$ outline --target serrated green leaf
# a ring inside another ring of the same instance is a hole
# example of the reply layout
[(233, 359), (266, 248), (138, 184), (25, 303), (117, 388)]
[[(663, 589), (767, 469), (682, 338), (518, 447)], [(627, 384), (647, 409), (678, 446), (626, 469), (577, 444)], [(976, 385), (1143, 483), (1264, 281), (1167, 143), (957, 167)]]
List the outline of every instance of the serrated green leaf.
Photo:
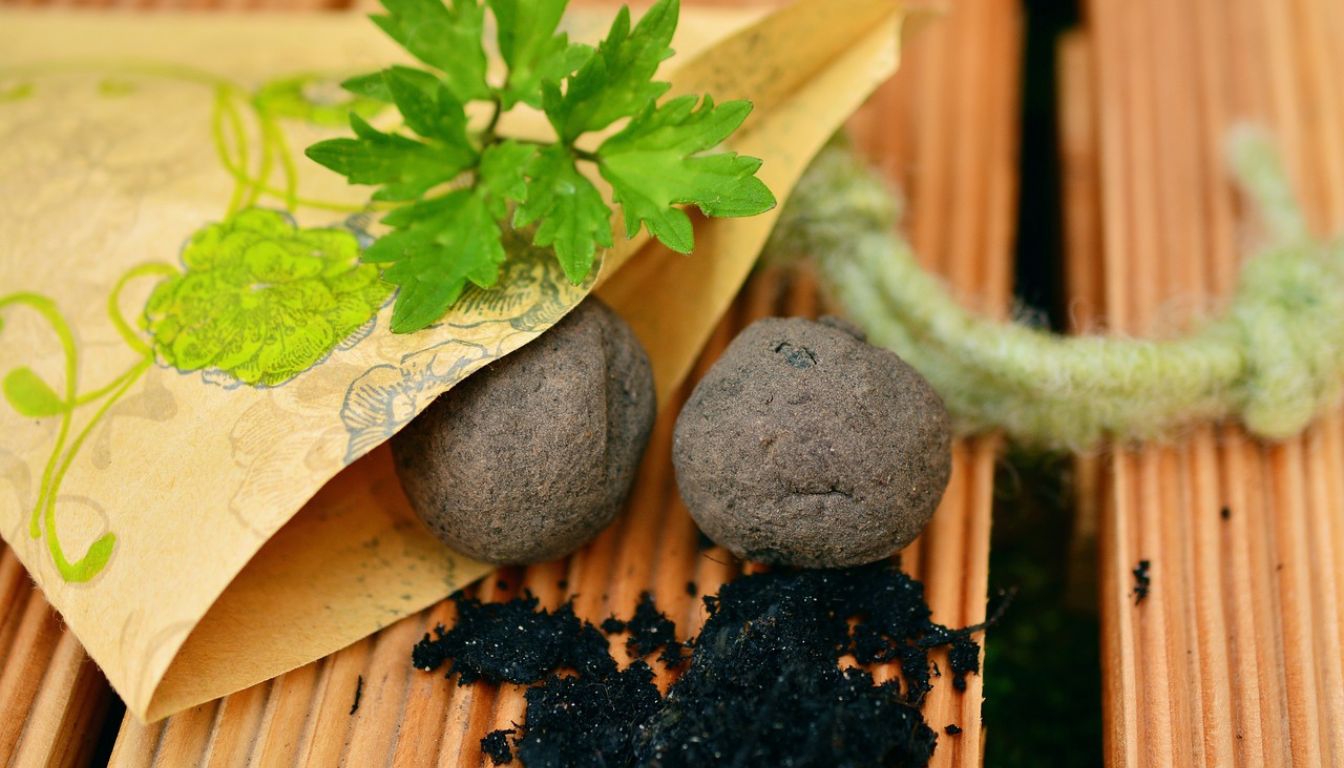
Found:
[(416, 200), (431, 188), (441, 183), (419, 180), (400, 183), (387, 184), (376, 190), (371, 196), (371, 200), (377, 202), (403, 202)]
[(56, 415), (69, 409), (50, 386), (27, 366), (12, 369), (6, 376), (3, 383), (3, 390), (6, 398), (15, 411), (24, 416), (34, 418), (43, 418)]
[(385, 225), (399, 229), (405, 229), (415, 226), (418, 221), (433, 219), (441, 212), (455, 203), (450, 199), (455, 192), (450, 192), (445, 195), (421, 200), (395, 208), (383, 217), (382, 221)]
[(612, 247), (611, 212), (596, 188), (577, 168), (573, 156), (560, 144), (541, 149), (528, 169), (528, 187), (526, 200), (516, 209), (514, 224), (519, 228), (540, 221), (533, 238), (533, 244), (543, 247), (552, 247), (569, 280), (577, 285), (587, 276), (593, 264), (597, 246)]
[(452, 192), (420, 208), (421, 216), (407, 228), (396, 230), (382, 237), (365, 251), (361, 258), (366, 262), (390, 264), (382, 273), (383, 280), (399, 286), (390, 327), (397, 333), (407, 333), (425, 328), (440, 318), (459, 298), (468, 281), (484, 288), (492, 287), (498, 278), (499, 266), (506, 256), (498, 223), (490, 214), (483, 196), (478, 190), (463, 189)]
[(353, 113), (349, 117), (357, 138), (339, 138), (320, 142), (309, 147), (305, 152), (309, 158), (345, 176), (354, 184), (378, 184), (387, 186), (374, 195), (376, 200), (414, 199), (432, 187), (451, 180), (476, 161), (476, 151), (467, 142), (464, 132), (454, 144), (444, 141), (433, 146), (402, 136), (381, 132)]
[(472, 148), (467, 136), (467, 119), (463, 105), (445, 85), (430, 73), (402, 66), (394, 66), (384, 71), (383, 76), (392, 97), (407, 126), (417, 134), (444, 142), (450, 147)]
[(439, 0), (381, 0), (389, 14), (371, 16), (372, 20), (391, 37), (419, 59), (442, 72), (446, 84), (460, 102), (489, 98), (490, 90), (486, 80), (487, 59), (482, 44), (484, 9), (477, 0), (451, 0), (451, 4)]
[(497, 219), (504, 219), (508, 212), (508, 202), (522, 203), (527, 197), (526, 171), (537, 150), (536, 146), (511, 140), (507, 140), (488, 147), (483, 151), (477, 174), (477, 187), (481, 192), (491, 215)]
[(593, 54), (593, 49), (585, 45), (569, 43), (567, 33), (555, 34), (568, 0), (488, 0), (497, 22), (499, 47), (502, 57), (508, 66), (508, 76), (501, 94), (505, 110), (520, 102), (539, 108), (542, 102), (541, 82), (557, 82), (579, 69)]
[[(592, 271), (598, 248), (613, 245), (610, 206), (575, 161), (595, 161), (623, 210), (632, 236), (642, 225), (665, 244), (684, 252), (694, 245), (690, 218), (676, 206), (695, 205), (711, 216), (744, 216), (770, 209), (776, 201), (755, 175), (761, 161), (731, 153), (705, 154), (741, 125), (751, 105), (737, 101), (717, 107), (709, 99), (697, 110), (695, 97), (676, 99), (659, 109), (656, 102), (670, 86), (653, 80), (660, 63), (673, 53), (669, 47), (679, 16), (679, 0), (658, 0), (633, 27), (629, 9), (621, 8), (598, 50), (572, 43), (558, 29), (568, 0), (486, 0), (497, 21), (499, 49), (508, 69), (504, 83), (494, 90), (487, 82), (482, 41), (484, 8), (480, 0), (382, 0), (389, 13), (373, 20), (435, 73), (401, 66), (347, 80), (343, 85), (358, 96), (397, 105), (407, 128), (420, 138), (382, 132), (352, 114), (353, 138), (326, 141), (309, 148), (308, 156), (360, 183), (381, 185), (372, 198), (400, 203), (383, 220), (393, 231), (376, 241), (363, 255), (365, 261), (387, 264), (382, 277), (399, 287), (391, 325), (399, 333), (433, 324), (458, 299), (468, 282), (484, 287), (493, 286), (505, 257), (502, 228), (514, 205), (513, 226), (530, 227), (533, 244), (552, 249), (570, 281), (581, 283)], [(516, 141), (496, 135), (497, 121), (469, 136), (464, 103), (475, 98), (497, 101), (496, 117), (521, 102), (543, 109), (559, 137), (554, 145)], [(576, 139), (629, 117), (631, 122), (592, 154), (575, 148)], [(461, 175), (471, 186), (425, 198), (432, 189), (450, 189)]]
[(698, 110), (694, 95), (674, 99), (659, 107), (649, 107), (621, 131), (607, 139), (597, 152), (601, 174), (613, 187), (613, 199), (621, 205), (629, 234), (633, 236), (643, 222), (655, 237), (674, 250), (689, 253), (694, 246), (690, 219), (675, 205), (694, 204), (707, 215), (721, 217), (751, 216), (773, 208), (776, 202), (772, 193), (755, 175), (762, 161), (734, 153), (696, 154), (719, 144), (744, 121), (752, 106), (746, 101), (727, 102), (716, 107), (708, 95)]
[(393, 98), (385, 80), (383, 71), (380, 71), (356, 76), (343, 80), (340, 87), (356, 95), (388, 103), (392, 102)]
[(555, 83), (543, 83), (543, 108), (553, 126), (564, 142), (571, 142), (583, 133), (603, 129), (622, 118), (634, 116), (668, 90), (668, 83), (651, 81), (660, 63), (673, 54), (669, 46), (678, 21), (680, 0), (661, 0), (646, 12), (634, 29), (630, 29), (629, 8), (622, 7), (608, 34), (595, 53), (568, 81), (566, 90), (562, 93)]

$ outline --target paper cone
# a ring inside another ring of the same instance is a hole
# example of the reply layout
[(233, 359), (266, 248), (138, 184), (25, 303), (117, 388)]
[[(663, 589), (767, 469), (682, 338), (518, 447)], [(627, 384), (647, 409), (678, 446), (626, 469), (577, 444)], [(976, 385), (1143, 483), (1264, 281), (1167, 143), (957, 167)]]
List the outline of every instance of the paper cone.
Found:
[[(592, 286), (571, 286), (548, 257), (514, 257), (495, 292), (473, 292), (434, 328), (406, 336), (388, 333), (389, 303), (368, 323), (351, 326), (352, 306), (385, 300), (355, 272), (308, 275), (281, 256), (256, 267), (247, 286), (222, 271), (243, 242), (292, 253), (355, 248), (375, 220), (358, 214), (369, 194), (303, 159), (302, 146), (338, 133), (349, 105), (333, 82), (403, 57), (364, 17), (183, 17), (0, 13), (7, 40), (0, 54), (0, 364), (6, 401), (0, 407), (0, 532), (139, 719), (152, 720), (264, 680), (324, 656), (440, 599), (488, 570), (445, 549), (411, 514), (382, 444), (437, 396), (480, 367), (532, 340), (583, 299)], [(685, 10), (667, 75), (677, 91), (754, 100), (757, 109), (732, 147), (765, 160), (761, 175), (782, 202), (817, 148), (897, 65), (899, 12), (886, 0), (809, 0), (771, 14)], [(678, 383), (752, 265), (778, 212), (750, 219), (697, 221), (697, 251), (687, 258), (636, 239), (606, 253), (600, 295), (631, 321), (649, 351), (661, 397)], [(173, 327), (168, 348), (140, 324), (149, 303), (176, 301), (186, 310), (221, 290), (258, 291), (231, 300), (264, 304), (270, 323)], [(266, 269), (321, 282), (340, 306), (271, 293)], [(596, 38), (612, 12), (585, 7), (567, 21), (578, 37)], [(251, 206), (257, 210), (213, 230), (207, 227)], [(155, 285), (182, 280), (168, 299)]]

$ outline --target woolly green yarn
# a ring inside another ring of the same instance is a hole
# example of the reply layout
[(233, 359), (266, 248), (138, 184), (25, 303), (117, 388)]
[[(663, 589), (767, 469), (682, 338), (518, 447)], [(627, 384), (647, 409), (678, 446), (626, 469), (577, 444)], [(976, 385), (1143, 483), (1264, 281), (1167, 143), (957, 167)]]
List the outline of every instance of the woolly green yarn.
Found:
[(823, 150), (795, 191), (766, 250), (775, 256), (807, 255), (816, 260), (828, 292), (874, 342), (894, 350), (923, 373), (943, 397), (964, 432), (1000, 429), (1021, 442), (1083, 450), (1106, 438), (1127, 440), (1159, 437), (1183, 422), (1239, 417), (1253, 434), (1273, 440), (1293, 436), (1338, 398), (1344, 373), (1344, 247), (1310, 238), (1271, 144), (1261, 133), (1246, 129), (1235, 132), (1230, 144), (1233, 169), (1264, 215), (1270, 243), (1244, 264), (1237, 289), (1226, 309), (1185, 337), (1168, 340), (1131, 339), (1114, 336), (1059, 336), (1018, 323), (1000, 323), (967, 310), (951, 296), (943, 283), (920, 267), (908, 242), (895, 233), (901, 210), (885, 183), (848, 150), (836, 145)]

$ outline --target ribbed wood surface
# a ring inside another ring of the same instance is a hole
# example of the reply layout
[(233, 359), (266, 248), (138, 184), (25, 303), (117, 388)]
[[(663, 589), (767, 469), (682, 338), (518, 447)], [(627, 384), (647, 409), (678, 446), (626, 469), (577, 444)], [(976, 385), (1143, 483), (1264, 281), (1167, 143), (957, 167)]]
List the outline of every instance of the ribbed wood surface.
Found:
[(102, 675), (36, 588), (11, 550), (0, 544), (0, 764), (16, 766), (76, 766), (87, 765), (113, 696)]
[[(1344, 419), (1336, 411), (1299, 439), (1264, 447), (1234, 427), (1194, 427), (1169, 444), (1119, 448), (1107, 457), (1099, 533), (1106, 764), (1114, 766), (1344, 766), (1344, 688), (1340, 599), (1344, 594)], [(1085, 34), (1065, 44), (1063, 75), (1066, 179), (1098, 178), (1099, 198), (1070, 200), (1070, 287), (1078, 303), (1102, 306), (1107, 326), (1134, 335), (1170, 331), (1210, 305), (1199, 298), (1228, 296), (1254, 227), (1224, 168), (1225, 130), (1239, 120), (1252, 119), (1273, 129), (1316, 232), (1338, 231), (1344, 221), (1344, 7), (1335, 0), (1143, 0), (1125, 3), (1090, 1)], [(1141, 559), (1151, 561), (1151, 594), (1136, 606), (1133, 570)], [(1100, 233), (1101, 249), (1087, 246)]]
[[(928, 26), (910, 44), (900, 73), (853, 122), (852, 129), (872, 159), (906, 190), (909, 200), (909, 229), (929, 267), (945, 274), (967, 300), (982, 309), (1004, 312), (1008, 304), (1016, 185), (1016, 126), (1021, 23), (1015, 0), (959, 0), (950, 14)], [(409, 647), (429, 628), (454, 618), (446, 602), (295, 672), (147, 727), (125, 718), (111, 760), (115, 766), (472, 765), (480, 763), (479, 737), (523, 718), (520, 688), (459, 687), (409, 667)], [(628, 512), (595, 542), (565, 561), (524, 569), (507, 569), (480, 584), (481, 597), (502, 600), (527, 587), (551, 606), (573, 596), (579, 614), (597, 621), (610, 614), (629, 615), (641, 591), (650, 590), (684, 633), (694, 633), (705, 616), (698, 600), (686, 595), (685, 584), (695, 580), (701, 594), (710, 594), (742, 567), (721, 550), (699, 551), (694, 526), (676, 494), (669, 458), (671, 422), (688, 389), (683, 389), (658, 423)], [(0, 566), (0, 658), (0, 765), (82, 764), (69, 749), (73, 735), (97, 732), (101, 704), (111, 693), (10, 556)], [(992, 475), (997, 441), (991, 438), (958, 443), (952, 483), (929, 531), (904, 554), (904, 567), (926, 581), (936, 620), (958, 626), (983, 620), (986, 599)], [(696, 373), (702, 372), (740, 328), (759, 316), (818, 314), (820, 299), (809, 275), (772, 268), (755, 275), (709, 345)], [(924, 711), (941, 738), (934, 765), (979, 765), (983, 734), (980, 721), (981, 680), (973, 676), (964, 695), (945, 684), (934, 687)], [(268, 3), (266, 7), (331, 7), (323, 2)], [(357, 713), (349, 713), (361, 676), (364, 692)], [(23, 735), (25, 752), (13, 752), (11, 730)], [(965, 729), (958, 737), (940, 735), (947, 723)]]

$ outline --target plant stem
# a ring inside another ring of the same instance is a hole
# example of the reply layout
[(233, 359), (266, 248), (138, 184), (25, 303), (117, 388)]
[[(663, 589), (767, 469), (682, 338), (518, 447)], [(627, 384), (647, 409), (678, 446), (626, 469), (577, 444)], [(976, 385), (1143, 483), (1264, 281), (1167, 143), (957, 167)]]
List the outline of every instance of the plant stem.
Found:
[(504, 111), (502, 101), (498, 95), (494, 95), (492, 98), (493, 107), (491, 117), (482, 134), (482, 150), (495, 143), (497, 137), (495, 132)]

